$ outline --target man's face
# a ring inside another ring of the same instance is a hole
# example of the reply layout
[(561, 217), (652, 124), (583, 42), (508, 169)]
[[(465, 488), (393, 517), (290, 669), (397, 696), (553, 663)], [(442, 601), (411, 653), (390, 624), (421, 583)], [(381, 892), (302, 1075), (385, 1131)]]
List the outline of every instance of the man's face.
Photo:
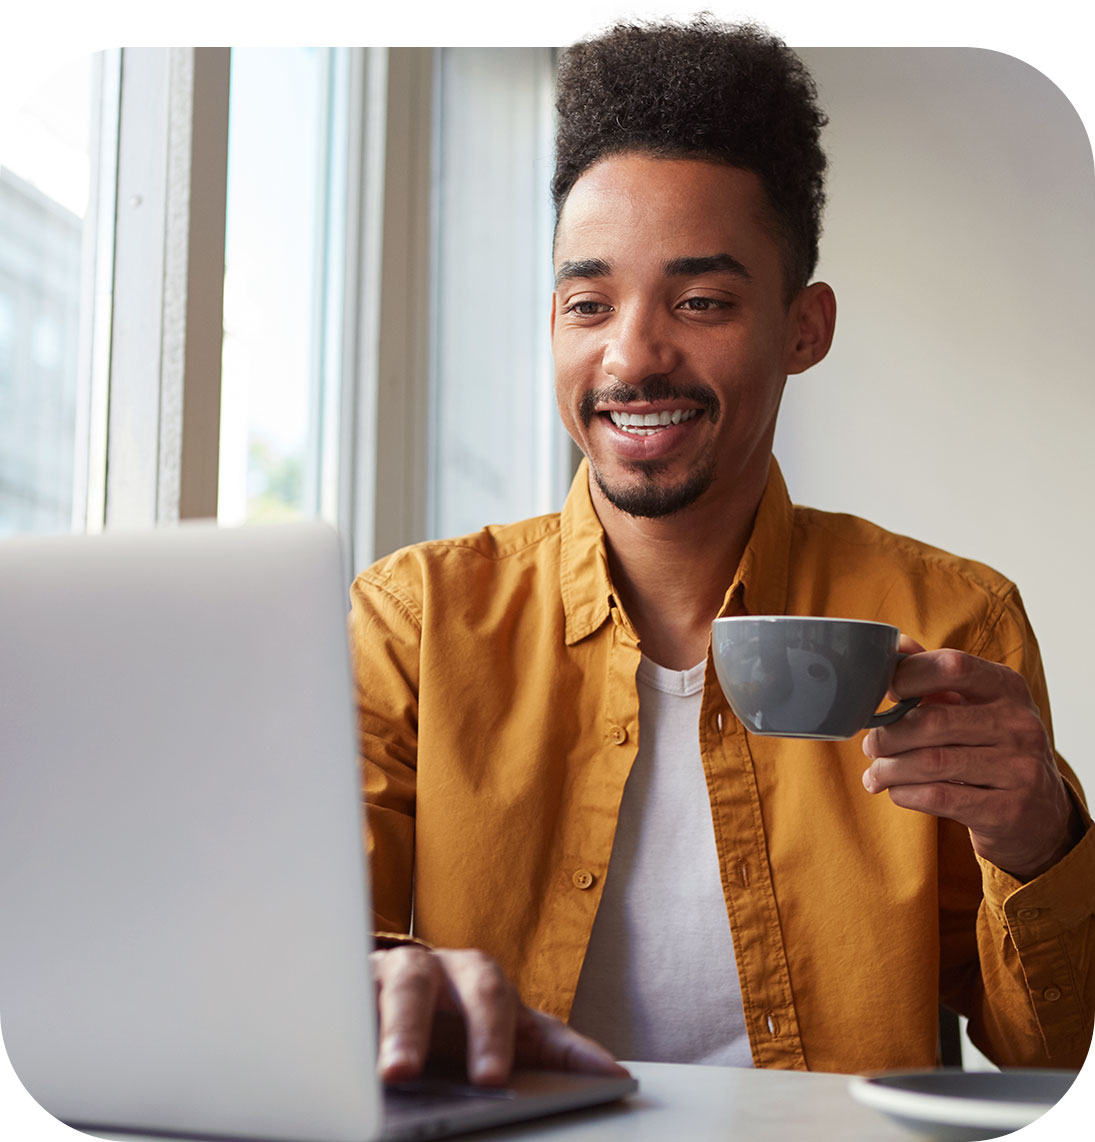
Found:
[(758, 178), (752, 173), (712, 162), (625, 155), (602, 160), (577, 180), (562, 210), (556, 237), (552, 335), (557, 402), (566, 428), (589, 459), (597, 490), (614, 506), (634, 516), (663, 517), (709, 495), (732, 497), (743, 482), (763, 483), (785, 376), (813, 362), (800, 360), (799, 298), (787, 307), (780, 249), (763, 221), (765, 201)]

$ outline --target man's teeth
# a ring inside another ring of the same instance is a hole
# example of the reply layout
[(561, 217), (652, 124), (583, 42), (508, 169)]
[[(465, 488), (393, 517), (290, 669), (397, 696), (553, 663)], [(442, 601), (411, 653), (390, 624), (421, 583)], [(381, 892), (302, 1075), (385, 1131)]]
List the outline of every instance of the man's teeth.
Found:
[(632, 434), (650, 435), (659, 428), (689, 420), (698, 414), (699, 409), (677, 409), (672, 411), (664, 410), (660, 412), (640, 413), (632, 413), (610, 410), (610, 418), (616, 426)]

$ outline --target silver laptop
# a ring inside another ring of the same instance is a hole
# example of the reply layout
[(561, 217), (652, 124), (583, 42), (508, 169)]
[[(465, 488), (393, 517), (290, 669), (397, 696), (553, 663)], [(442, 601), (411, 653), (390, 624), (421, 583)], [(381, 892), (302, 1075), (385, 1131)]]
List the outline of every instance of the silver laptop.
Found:
[(375, 999), (368, 967), (371, 915), (364, 856), (339, 538), (319, 523), (230, 529), (195, 523), (153, 532), (0, 541), (0, 1024), (12, 1064), (29, 1091), (53, 1116), (84, 1129), (311, 1142), (433, 1137), (620, 1098), (635, 1088), (630, 1080), (536, 1074), (516, 1077), (511, 1089), (472, 1099), (461, 1086), (443, 1090), (441, 1107), (403, 1109), (404, 1122), (385, 1124), (375, 1064)]

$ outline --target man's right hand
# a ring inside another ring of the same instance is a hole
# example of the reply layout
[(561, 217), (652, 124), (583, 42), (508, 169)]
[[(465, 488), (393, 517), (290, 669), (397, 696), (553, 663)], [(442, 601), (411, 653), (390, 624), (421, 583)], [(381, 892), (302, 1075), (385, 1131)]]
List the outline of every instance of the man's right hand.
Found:
[(469, 1080), (480, 1085), (505, 1084), (515, 1063), (528, 1067), (625, 1076), (629, 1073), (603, 1048), (550, 1015), (526, 1007), (498, 964), (484, 953), (473, 950), (428, 949), (414, 944), (374, 951), (371, 960), (377, 986), (379, 1021), (379, 1071), (382, 1081), (399, 1083), (418, 1076), (432, 1053), (448, 1058), (465, 1057)]

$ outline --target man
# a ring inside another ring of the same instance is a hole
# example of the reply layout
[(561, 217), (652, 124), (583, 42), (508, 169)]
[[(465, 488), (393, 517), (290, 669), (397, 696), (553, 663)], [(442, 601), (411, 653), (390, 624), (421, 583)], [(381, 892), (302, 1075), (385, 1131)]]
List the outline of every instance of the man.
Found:
[[(401, 551), (362, 574), (354, 585), (352, 623), (377, 927), (382, 1071), (388, 1079), (414, 1074), (455, 1014), (473, 1080), (502, 1081), (513, 1060), (611, 1070), (616, 1056), (845, 1071), (934, 1063), (939, 1001), (968, 1015), (974, 1042), (1001, 1064), (1080, 1066), (1090, 1042), (1095, 990), (1095, 837), (1071, 772), (1055, 756), (1038, 650), (1014, 586), (991, 570), (850, 518), (792, 507), (770, 450), (784, 382), (824, 358), (834, 333), (835, 299), (828, 284), (813, 281), (822, 201), (821, 115), (810, 76), (783, 44), (752, 28), (726, 29), (702, 20), (686, 27), (618, 28), (565, 54), (560, 70), (552, 334), (557, 400), (565, 425), (586, 456), (561, 514)], [(809, 613), (888, 621), (906, 633), (894, 694), (924, 699), (904, 720), (848, 743), (805, 743), (748, 737), (729, 711), (710, 666), (709, 629), (717, 614)]]

